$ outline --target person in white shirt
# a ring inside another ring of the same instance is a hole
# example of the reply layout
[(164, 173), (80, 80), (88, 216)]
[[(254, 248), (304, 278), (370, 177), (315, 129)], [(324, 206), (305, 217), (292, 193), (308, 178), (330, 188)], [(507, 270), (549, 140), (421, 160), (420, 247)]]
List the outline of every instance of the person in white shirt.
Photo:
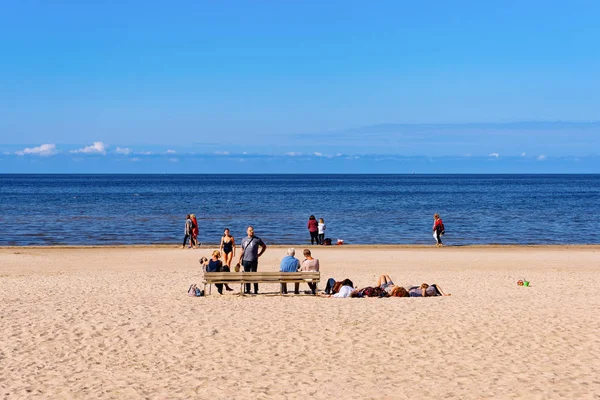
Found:
[(319, 218), (318, 229), (318, 243), (319, 245), (323, 245), (325, 236), (324, 233), (326, 229), (326, 226), (323, 218)]
[(337, 298), (347, 298), (351, 297), (352, 292), (355, 290), (352, 286), (342, 286), (339, 292), (333, 295), (332, 297)]
[(353, 285), (353, 282), (349, 279), (345, 279), (341, 282), (341, 286), (338, 292), (332, 295), (326, 295), (326, 297), (344, 298), (348, 298), (351, 297), (352, 292), (356, 290), (355, 289)]

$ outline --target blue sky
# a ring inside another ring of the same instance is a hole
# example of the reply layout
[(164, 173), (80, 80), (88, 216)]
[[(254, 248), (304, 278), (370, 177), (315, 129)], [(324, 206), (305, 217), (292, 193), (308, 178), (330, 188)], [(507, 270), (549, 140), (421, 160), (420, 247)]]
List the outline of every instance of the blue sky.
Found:
[(69, 2), (3, 1), (0, 29), (0, 172), (400, 172), (600, 172), (600, 53), (597, 49), (600, 38), (600, 3), (593, 1), (496, 2), (466, 1), (412, 2), (390, 1), (266, 2), (252, 1), (184, 2)]

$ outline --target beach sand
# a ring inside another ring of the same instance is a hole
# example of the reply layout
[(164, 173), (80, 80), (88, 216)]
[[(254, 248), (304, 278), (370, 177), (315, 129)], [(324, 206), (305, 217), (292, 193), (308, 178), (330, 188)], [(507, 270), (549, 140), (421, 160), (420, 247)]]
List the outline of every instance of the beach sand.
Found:
[[(351, 278), (357, 286), (374, 285), (380, 273), (389, 273), (398, 285), (437, 283), (453, 296), (432, 298), (343, 299), (269, 294), (242, 297), (230, 293), (195, 299), (185, 295), (189, 284), (202, 282), (198, 258), (209, 255), (211, 249), (139, 248), (0, 248), (0, 398), (82, 398), (130, 399), (203, 398), (393, 398), (539, 398), (600, 398), (600, 249), (596, 247), (491, 247), (473, 248), (347, 247), (313, 248), (313, 255), (321, 260), (322, 281), (319, 287), (324, 288), (326, 277)], [(260, 261), (260, 271), (276, 271), (286, 249), (270, 247)], [(261, 292), (278, 292), (277, 285), (261, 285)], [(532, 286), (518, 287), (516, 281), (527, 277)]]

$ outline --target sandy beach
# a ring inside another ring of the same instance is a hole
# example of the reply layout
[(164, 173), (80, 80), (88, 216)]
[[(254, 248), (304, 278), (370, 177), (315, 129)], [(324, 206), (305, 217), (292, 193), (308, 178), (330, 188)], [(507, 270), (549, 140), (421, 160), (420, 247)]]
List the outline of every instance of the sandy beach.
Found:
[[(304, 295), (279, 296), (277, 285), (261, 285), (261, 295), (243, 297), (230, 293), (194, 299), (185, 295), (189, 284), (202, 282), (198, 259), (211, 253), (209, 248), (194, 250), (161, 247), (133, 248), (0, 248), (0, 394), (3, 399), (40, 398), (164, 399), (169, 398), (364, 398), (530, 398), (600, 398), (600, 246), (440, 248), (379, 246), (343, 247), (312, 247), (313, 255), (321, 260), (322, 290), (328, 277), (352, 279), (357, 286), (373, 286), (381, 273), (389, 273), (398, 285), (436, 283), (453, 296), (436, 298), (334, 299)], [(260, 271), (276, 271), (286, 248), (270, 246), (258, 265)], [(520, 287), (515, 283), (523, 277), (532, 282), (530, 287)]]

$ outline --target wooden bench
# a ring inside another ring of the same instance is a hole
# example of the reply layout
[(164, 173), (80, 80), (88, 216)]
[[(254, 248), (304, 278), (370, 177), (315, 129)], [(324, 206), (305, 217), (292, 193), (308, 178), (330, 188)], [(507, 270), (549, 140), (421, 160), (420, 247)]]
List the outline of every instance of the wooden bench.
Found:
[(244, 285), (248, 283), (280, 283), (318, 283), (320, 280), (320, 272), (205, 272), (203, 282), (206, 295), (206, 285), (210, 285), (208, 294), (210, 294), (211, 284), (241, 284), (240, 294), (244, 295)]

